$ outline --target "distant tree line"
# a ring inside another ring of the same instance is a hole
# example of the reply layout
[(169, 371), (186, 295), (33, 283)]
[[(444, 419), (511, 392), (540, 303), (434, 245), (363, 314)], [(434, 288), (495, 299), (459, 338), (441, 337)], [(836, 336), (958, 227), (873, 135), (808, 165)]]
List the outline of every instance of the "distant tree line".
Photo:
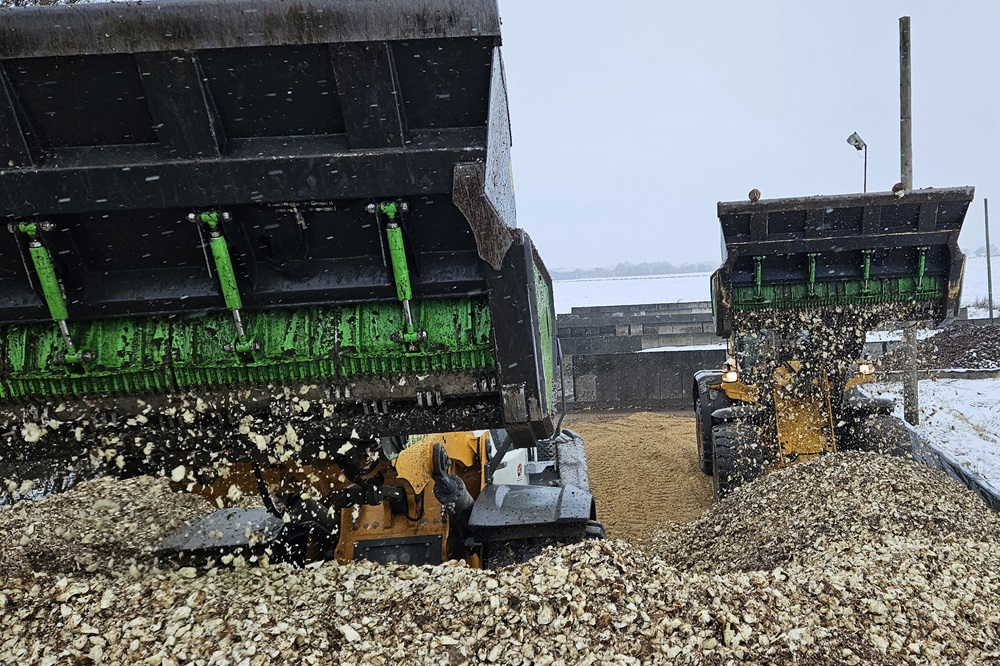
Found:
[(624, 277), (708, 272), (718, 268), (718, 262), (705, 261), (689, 263), (675, 264), (665, 261), (656, 262), (622, 262), (611, 268), (594, 268), (562, 270), (555, 270), (549, 272), (554, 280)]
[[(604, 267), (592, 268), (578, 268), (558, 270), (550, 270), (551, 277), (555, 280), (626, 277), (694, 273), (711, 272), (720, 266), (718, 262), (706, 261), (676, 264), (665, 261), (655, 262), (622, 262), (611, 268)], [(968, 253), (974, 257), (986, 257), (986, 249), (985, 244)], [(990, 248), (990, 256), (1000, 256), (1000, 247), (991, 243)]]

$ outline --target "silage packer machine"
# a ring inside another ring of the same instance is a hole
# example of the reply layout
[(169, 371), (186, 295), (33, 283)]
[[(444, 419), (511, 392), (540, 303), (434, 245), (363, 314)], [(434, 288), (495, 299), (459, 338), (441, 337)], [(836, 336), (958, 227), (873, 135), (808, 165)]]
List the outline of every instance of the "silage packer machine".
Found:
[(432, 563), (456, 556), (487, 564), (512, 543), (599, 535), (580, 438), (557, 432), (552, 390), (557, 359), (551, 281), (528, 236), (516, 226), (510, 162), (511, 141), (496, 0), (167, 0), (18, 8), (0, 12), (0, 208), (8, 225), (0, 240), (0, 395), (5, 469), (44, 469), (83, 462), (117, 474), (161, 473), (230, 512), (258, 493), (265, 507), (205, 524), (176, 539), (172, 548), (214, 548), (210, 535), (240, 540), (246, 524), (277, 539), (292, 556)]
[(862, 385), (874, 378), (875, 364), (863, 354), (867, 333), (885, 324), (923, 322), (938, 324), (958, 316), (964, 259), (957, 240), (975, 189), (967, 187), (763, 200), (756, 191), (748, 202), (722, 202), (717, 205), (726, 254), (722, 265), (711, 277), (712, 303), (717, 335), (728, 340), (729, 357), (724, 368), (696, 372), (692, 387), (700, 468), (713, 477), (716, 500), (769, 470), (840, 450), (869, 450), (904, 454), (912, 444), (909, 429), (892, 415), (893, 401), (870, 396)]

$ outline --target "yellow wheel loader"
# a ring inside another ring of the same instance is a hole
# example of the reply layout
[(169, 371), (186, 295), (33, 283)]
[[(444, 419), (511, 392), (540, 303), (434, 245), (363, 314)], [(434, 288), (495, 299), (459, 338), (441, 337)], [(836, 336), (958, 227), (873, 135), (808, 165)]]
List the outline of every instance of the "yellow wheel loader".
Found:
[(517, 228), (510, 165), (510, 133), (496, 0), (305, 0), (156, 0), (25, 7), (0, 11), (0, 212), (8, 222), (0, 244), (0, 473), (13, 497), (100, 474), (163, 474), (179, 487), (208, 496), (223, 511), (164, 546), (168, 550), (209, 550), (251, 534), (279, 540), (284, 556), (432, 563), (457, 556), (480, 564), (543, 539), (571, 540), (600, 534), (592, 498), (581, 476), (582, 444), (555, 424), (552, 390), (557, 361), (551, 281), (527, 234)]
[(711, 277), (716, 333), (728, 340), (729, 357), (723, 369), (698, 371), (691, 386), (701, 471), (712, 475), (716, 499), (771, 469), (847, 448), (899, 452), (909, 449), (910, 435), (903, 423), (890, 415), (892, 403), (869, 396), (861, 386), (874, 377), (874, 363), (863, 355), (867, 332), (891, 322), (941, 322), (958, 314), (964, 257), (958, 246), (958, 236), (974, 191), (971, 187), (718, 203), (726, 254), (723, 265)]

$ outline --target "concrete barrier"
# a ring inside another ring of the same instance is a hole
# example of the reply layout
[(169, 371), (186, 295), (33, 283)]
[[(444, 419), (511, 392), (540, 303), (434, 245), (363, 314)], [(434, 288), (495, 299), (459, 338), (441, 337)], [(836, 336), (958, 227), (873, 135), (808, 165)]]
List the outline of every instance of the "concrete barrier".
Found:
[(922, 435), (913, 431), (912, 426), (906, 425), (916, 435), (916, 441), (913, 447), (913, 456), (931, 468), (942, 471), (977, 494), (992, 509), (1000, 511), (1000, 488), (995, 487), (978, 473), (964, 465), (948, 452), (939, 447)]
[(611, 409), (689, 409), (691, 405), (691, 386), (694, 373), (701, 369), (721, 367), (727, 354), (722, 348), (714, 350), (670, 351), (624, 354), (606, 354), (575, 356), (566, 364), (568, 406), (575, 409), (588, 408)]
[(562, 343), (564, 354), (576, 356), (596, 354), (625, 353), (666, 346), (702, 345), (717, 342), (710, 302), (686, 302), (653, 304), (606, 306), (576, 307), (568, 314), (557, 314), (557, 333)]

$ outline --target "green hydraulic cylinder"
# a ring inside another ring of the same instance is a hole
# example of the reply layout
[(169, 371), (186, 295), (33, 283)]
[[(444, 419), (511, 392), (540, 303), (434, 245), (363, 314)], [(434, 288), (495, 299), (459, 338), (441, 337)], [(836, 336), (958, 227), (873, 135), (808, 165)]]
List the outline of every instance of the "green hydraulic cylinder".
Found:
[(388, 223), (387, 228), (387, 235), (391, 261), (396, 285), (397, 298), (401, 301), (408, 301), (412, 299), (412, 289), (409, 276), (407, 260), (404, 247), (401, 227), (394, 223)]
[(918, 291), (922, 290), (924, 281), (926, 266), (926, 258), (929, 247), (925, 246), (918, 247), (919, 254), (916, 287)]
[(55, 273), (55, 268), (48, 250), (37, 240), (33, 238), (29, 243), (28, 248), (34, 266), (52, 319), (57, 322), (62, 322), (68, 320), (68, 312), (65, 299)]
[(57, 324), (68, 351), (65, 359), (70, 362), (77, 362), (80, 358), (75, 349), (67, 324), (68, 316), (67, 304), (55, 271), (55, 267), (50, 253), (38, 237), (39, 233), (38, 227), (35, 223), (24, 222), (17, 224), (17, 229), (29, 237), (28, 250), (38, 278), (46, 304), (52, 318)]
[(816, 291), (815, 285), (816, 279), (816, 260), (819, 255), (816, 253), (808, 253), (808, 292), (809, 296), (816, 296)]
[(245, 333), (240, 313), (243, 306), (227, 242), (219, 230), (219, 214), (215, 211), (202, 212), (199, 219), (209, 227), (209, 243), (226, 308), (232, 312), (237, 329), (238, 335), (241, 339), (245, 337)]
[[(396, 294), (402, 305), (405, 319), (405, 330), (395, 338), (406, 344), (411, 351), (416, 351), (418, 344), (426, 340), (426, 332), (415, 332), (410, 304), (412, 297), (412, 289), (402, 230), (397, 219), (400, 211), (398, 205), (394, 202), (384, 202), (378, 205), (378, 210), (387, 218), (386, 233), (389, 250), (389, 256), (396, 288)], [(373, 213), (375, 208), (370, 208)]]
[(863, 273), (862, 294), (868, 294), (871, 290), (870, 283), (871, 265), (873, 250), (869, 249), (862, 250), (864, 258)]
[(401, 302), (404, 310), (405, 324), (405, 330), (402, 335), (403, 341), (412, 345), (419, 341), (418, 337), (414, 330), (410, 305), (412, 297), (412, 289), (410, 281), (401, 228), (394, 222), (389, 222), (386, 229), (391, 260), (396, 287), (397, 297)]
[(762, 256), (754, 256), (755, 296), (758, 299), (762, 299)]

